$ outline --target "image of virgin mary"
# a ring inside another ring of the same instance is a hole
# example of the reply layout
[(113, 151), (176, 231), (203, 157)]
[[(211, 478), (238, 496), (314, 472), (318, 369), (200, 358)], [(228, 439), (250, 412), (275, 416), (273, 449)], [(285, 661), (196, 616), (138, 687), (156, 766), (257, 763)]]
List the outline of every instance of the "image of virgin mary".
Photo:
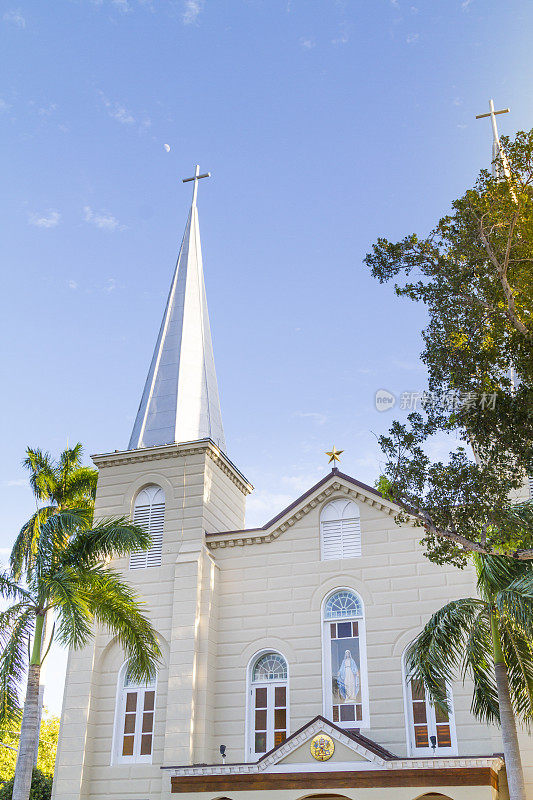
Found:
[(337, 674), (337, 682), (339, 693), (343, 700), (348, 701), (352, 701), (356, 700), (360, 686), (359, 670), (351, 654), (350, 650), (346, 650), (341, 665)]

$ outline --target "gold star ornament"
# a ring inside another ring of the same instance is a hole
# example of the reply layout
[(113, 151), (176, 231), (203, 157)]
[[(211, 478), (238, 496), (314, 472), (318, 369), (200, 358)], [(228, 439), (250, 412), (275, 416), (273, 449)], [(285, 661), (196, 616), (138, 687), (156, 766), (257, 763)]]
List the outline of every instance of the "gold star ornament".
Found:
[(341, 450), (336, 450), (335, 446), (333, 446), (332, 451), (328, 452), (326, 452), (326, 455), (330, 457), (328, 463), (334, 462), (332, 463), (336, 464), (334, 463), (340, 461), (340, 455), (345, 451)]

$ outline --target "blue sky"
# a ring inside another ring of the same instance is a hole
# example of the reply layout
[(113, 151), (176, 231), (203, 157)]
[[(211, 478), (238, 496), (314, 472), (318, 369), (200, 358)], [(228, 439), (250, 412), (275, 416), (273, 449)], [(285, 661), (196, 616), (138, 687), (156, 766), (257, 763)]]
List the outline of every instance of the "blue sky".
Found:
[[(256, 487), (249, 504), (248, 524), (262, 524), (329, 470), (324, 452), (334, 445), (344, 450), (341, 468), (371, 485), (379, 473), (380, 456), (375, 435), (386, 430), (394, 416), (374, 410), (375, 390), (423, 391), (426, 375), (418, 359), (425, 312), (369, 278), (362, 261), (376, 237), (427, 231), (490, 160), (490, 123), (473, 118), (487, 109), (489, 97), (512, 113), (499, 118), (502, 133), (533, 127), (532, 2), (484, 0), (66, 0), (49, 3), (9, 0), (0, 3), (0, 118), (3, 165), (0, 192), (3, 262), (3, 363), (0, 558), (5, 558), (16, 531), (35, 507), (20, 463), (28, 443), (57, 453), (68, 442), (83, 441), (87, 454), (126, 448), (156, 336), (190, 201), (190, 187), (180, 183), (198, 163), (214, 176), (198, 188), (206, 281), (228, 454)], [(62, 682), (57, 678), (46, 700), (53, 711), (59, 709)], [(60, 653), (53, 658), (58, 675), (63, 661)]]

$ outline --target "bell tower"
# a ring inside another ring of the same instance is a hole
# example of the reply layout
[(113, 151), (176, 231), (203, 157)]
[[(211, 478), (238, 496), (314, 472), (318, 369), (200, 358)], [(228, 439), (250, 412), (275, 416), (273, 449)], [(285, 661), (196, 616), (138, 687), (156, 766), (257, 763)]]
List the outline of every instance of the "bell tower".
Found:
[[(116, 560), (113, 566), (135, 588), (160, 636), (163, 658), (158, 674), (152, 731), (124, 735), (118, 710), (124, 659), (121, 646), (100, 628), (87, 648), (69, 653), (54, 794), (56, 800), (79, 800), (97, 793), (96, 785), (111, 796), (118, 795), (127, 772), (129, 796), (156, 800), (165, 790), (161, 765), (166, 762), (195, 763), (210, 760), (214, 744), (211, 739), (214, 726), (212, 692), (218, 636), (217, 592), (218, 568), (205, 543), (205, 532), (244, 529), (245, 499), (252, 487), (226, 455), (204, 281), (197, 204), (198, 181), (203, 177), (197, 165), (193, 179), (193, 197), (165, 310), (128, 449), (92, 456), (99, 473), (95, 512), (96, 517), (127, 517), (150, 528), (153, 543), (146, 557), (142, 554)], [(157, 508), (149, 506), (149, 497), (157, 497)]]

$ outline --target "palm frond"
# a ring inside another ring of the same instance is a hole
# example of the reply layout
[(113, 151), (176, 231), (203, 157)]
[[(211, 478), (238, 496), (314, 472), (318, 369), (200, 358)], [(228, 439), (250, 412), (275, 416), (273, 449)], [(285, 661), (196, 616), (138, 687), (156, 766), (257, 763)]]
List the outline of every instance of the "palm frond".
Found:
[(39, 536), (41, 527), (57, 510), (55, 506), (46, 506), (37, 510), (22, 527), (14, 543), (10, 556), (10, 567), (14, 576), (18, 581), (24, 571), (31, 569), (36, 555)]
[(525, 636), (523, 632), (513, 625), (510, 621), (500, 617), (498, 621), (502, 645), (507, 671), (510, 692), (515, 713), (523, 722), (528, 723), (533, 719), (533, 654), (531, 638)]
[(490, 618), (486, 606), (477, 616), (472, 625), (465, 643), (464, 655), (461, 673), (464, 682), (468, 673), (473, 682), (474, 688), (471, 705), (471, 710), (475, 717), (482, 721), (499, 724), (499, 708), (497, 690), (495, 679)]
[(503, 591), (514, 581), (524, 574), (525, 562), (523, 562), (500, 556), (492, 556), (474, 554), (473, 557), (477, 575), (477, 586), (480, 596), (491, 603), (493, 595), (500, 591)]
[(40, 500), (48, 500), (54, 497), (57, 485), (57, 481), (54, 466), (49, 453), (38, 448), (33, 448), (27, 447), (27, 455), (22, 464), (30, 471), (30, 485), (36, 497)]
[(161, 653), (154, 628), (144, 615), (146, 610), (144, 606), (138, 599), (133, 589), (123, 582), (117, 574), (108, 569), (99, 568), (91, 571), (85, 583), (88, 604), (96, 620), (117, 636), (118, 641), (130, 659), (129, 670), (133, 680), (148, 681), (153, 679)]
[(34, 625), (34, 611), (24, 606), (20, 605), (7, 610), (4, 614), (3, 621), (8, 624), (0, 628), (2, 650), (0, 654), (0, 727), (10, 724), (15, 724), (20, 720), (21, 710), (19, 695), (19, 687), (27, 665), (27, 655), (28, 645)]
[(474, 598), (466, 598), (453, 601), (434, 613), (421, 632), (407, 649), (405, 658), (406, 670), (409, 677), (422, 680), (433, 702), (442, 709), (449, 710), (445, 684), (451, 681), (460, 668), (464, 657), (464, 645), (472, 625), (480, 613), (487, 609), (484, 601)]
[(125, 517), (119, 518), (110, 518), (102, 520), (90, 530), (79, 530), (69, 543), (63, 555), (62, 561), (66, 564), (81, 565), (89, 567), (100, 561), (124, 556), (135, 550), (144, 550), (151, 546), (151, 538), (149, 533), (132, 523)]
[(83, 512), (68, 508), (53, 515), (41, 526), (37, 545), (36, 568), (39, 576), (48, 574), (60, 560), (72, 537), (76, 535), (80, 528), (86, 526), (86, 518)]
[(83, 500), (88, 505), (93, 506), (98, 475), (97, 470), (89, 467), (79, 467), (67, 475), (65, 483), (65, 488), (63, 501), (73, 505), (80, 504), (79, 501)]
[(510, 620), (522, 630), (533, 641), (533, 569), (528, 565), (521, 575), (509, 584), (508, 587), (498, 592), (494, 599), (496, 606), (501, 617)]
[(75, 649), (82, 647), (87, 643), (91, 635), (92, 614), (87, 599), (87, 594), (78, 570), (66, 568), (56, 570), (52, 575), (44, 576), (41, 581), (41, 588), (46, 597), (47, 606), (53, 609), (58, 621), (56, 638), (59, 643)]
[(68, 479), (71, 473), (82, 466), (81, 458), (82, 456), (82, 446), (79, 442), (72, 448), (66, 448), (60, 455), (57, 463), (56, 472), (58, 484), (58, 499), (66, 500), (66, 491)]
[(13, 600), (26, 603), (32, 601), (31, 595), (25, 588), (21, 586), (5, 571), (0, 571), (0, 596), (5, 600)]

